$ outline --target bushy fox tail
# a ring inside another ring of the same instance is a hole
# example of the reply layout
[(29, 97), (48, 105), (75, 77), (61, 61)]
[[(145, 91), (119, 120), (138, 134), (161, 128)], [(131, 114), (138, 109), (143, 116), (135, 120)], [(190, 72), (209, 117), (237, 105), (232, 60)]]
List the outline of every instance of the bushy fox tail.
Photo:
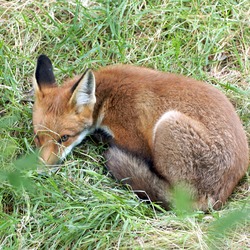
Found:
[(106, 161), (107, 159), (106, 165), (108, 169), (115, 178), (120, 181), (124, 184), (129, 184), (135, 193), (142, 199), (144, 199), (159, 203), (163, 207), (166, 209), (169, 209), (170, 198), (169, 195), (170, 186), (168, 182), (160, 177), (155, 173), (151, 170), (149, 164), (144, 160), (139, 157), (134, 155), (119, 148), (115, 146), (111, 146), (105, 154)]

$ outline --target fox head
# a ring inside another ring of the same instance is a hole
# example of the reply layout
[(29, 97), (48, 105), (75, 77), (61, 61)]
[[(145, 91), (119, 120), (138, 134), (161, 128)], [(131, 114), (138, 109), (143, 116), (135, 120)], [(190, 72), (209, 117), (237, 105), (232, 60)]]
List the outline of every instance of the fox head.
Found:
[(41, 55), (38, 59), (33, 82), (35, 95), (35, 100), (33, 108), (33, 123), (35, 138), (35, 142), (40, 151), (40, 157), (46, 165), (53, 165), (64, 158), (71, 151), (73, 147), (80, 143), (92, 130), (93, 120), (93, 111), (96, 100), (95, 93), (95, 78), (93, 72), (87, 69), (83, 75), (61, 86), (56, 85), (55, 78), (51, 61), (47, 56)]

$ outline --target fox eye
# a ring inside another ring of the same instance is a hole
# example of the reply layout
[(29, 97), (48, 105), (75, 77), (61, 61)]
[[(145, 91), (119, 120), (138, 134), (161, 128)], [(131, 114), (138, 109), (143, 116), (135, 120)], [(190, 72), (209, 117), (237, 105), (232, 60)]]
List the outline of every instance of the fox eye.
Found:
[(60, 143), (65, 142), (69, 139), (69, 135), (65, 135), (61, 136), (61, 137), (59, 141)]

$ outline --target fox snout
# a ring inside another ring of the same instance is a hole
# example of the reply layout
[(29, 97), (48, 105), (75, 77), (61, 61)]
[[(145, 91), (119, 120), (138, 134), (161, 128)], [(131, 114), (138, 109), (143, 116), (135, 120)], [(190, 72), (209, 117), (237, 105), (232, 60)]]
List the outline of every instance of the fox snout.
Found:
[(62, 145), (61, 141), (63, 141), (63, 138), (60, 139), (59, 142), (55, 139), (41, 136), (40, 135), (41, 139), (35, 138), (37, 148), (39, 148), (39, 153), (41, 162), (46, 165), (52, 167), (59, 163), (71, 152), (74, 147), (81, 143), (84, 138), (91, 132), (87, 129), (88, 130), (84, 130), (77, 135), (74, 139), (72, 138), (68, 139), (68, 141), (71, 141), (66, 145)]
[(59, 156), (61, 150), (59, 150), (59, 146), (52, 142), (50, 142), (43, 146), (39, 149), (39, 157), (42, 163), (48, 166), (53, 166), (59, 162), (61, 158), (60, 155)]

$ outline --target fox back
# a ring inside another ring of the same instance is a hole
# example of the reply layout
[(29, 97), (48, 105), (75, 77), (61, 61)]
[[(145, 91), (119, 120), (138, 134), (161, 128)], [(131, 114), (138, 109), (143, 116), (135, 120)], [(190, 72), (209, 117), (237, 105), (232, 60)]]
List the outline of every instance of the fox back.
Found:
[(117, 65), (103, 68), (97, 71), (88, 70), (82, 75), (69, 80), (60, 86), (56, 84), (51, 62), (46, 56), (42, 55), (38, 59), (34, 81), (35, 101), (33, 112), (33, 120), (36, 144), (41, 150), (41, 157), (46, 164), (53, 165), (62, 159), (78, 144), (88, 135), (100, 129), (111, 138), (109, 148), (105, 154), (107, 167), (115, 178), (130, 185), (139, 197), (148, 199), (155, 202), (160, 202), (163, 207), (169, 208), (171, 201), (171, 191), (177, 185), (182, 184), (188, 187), (194, 199), (194, 207), (203, 210), (207, 210), (209, 206), (219, 208), (226, 200), (247, 170), (249, 161), (247, 139), (241, 123), (232, 105), (224, 95), (211, 85), (182, 76), (157, 71), (145, 68), (126, 65)]

